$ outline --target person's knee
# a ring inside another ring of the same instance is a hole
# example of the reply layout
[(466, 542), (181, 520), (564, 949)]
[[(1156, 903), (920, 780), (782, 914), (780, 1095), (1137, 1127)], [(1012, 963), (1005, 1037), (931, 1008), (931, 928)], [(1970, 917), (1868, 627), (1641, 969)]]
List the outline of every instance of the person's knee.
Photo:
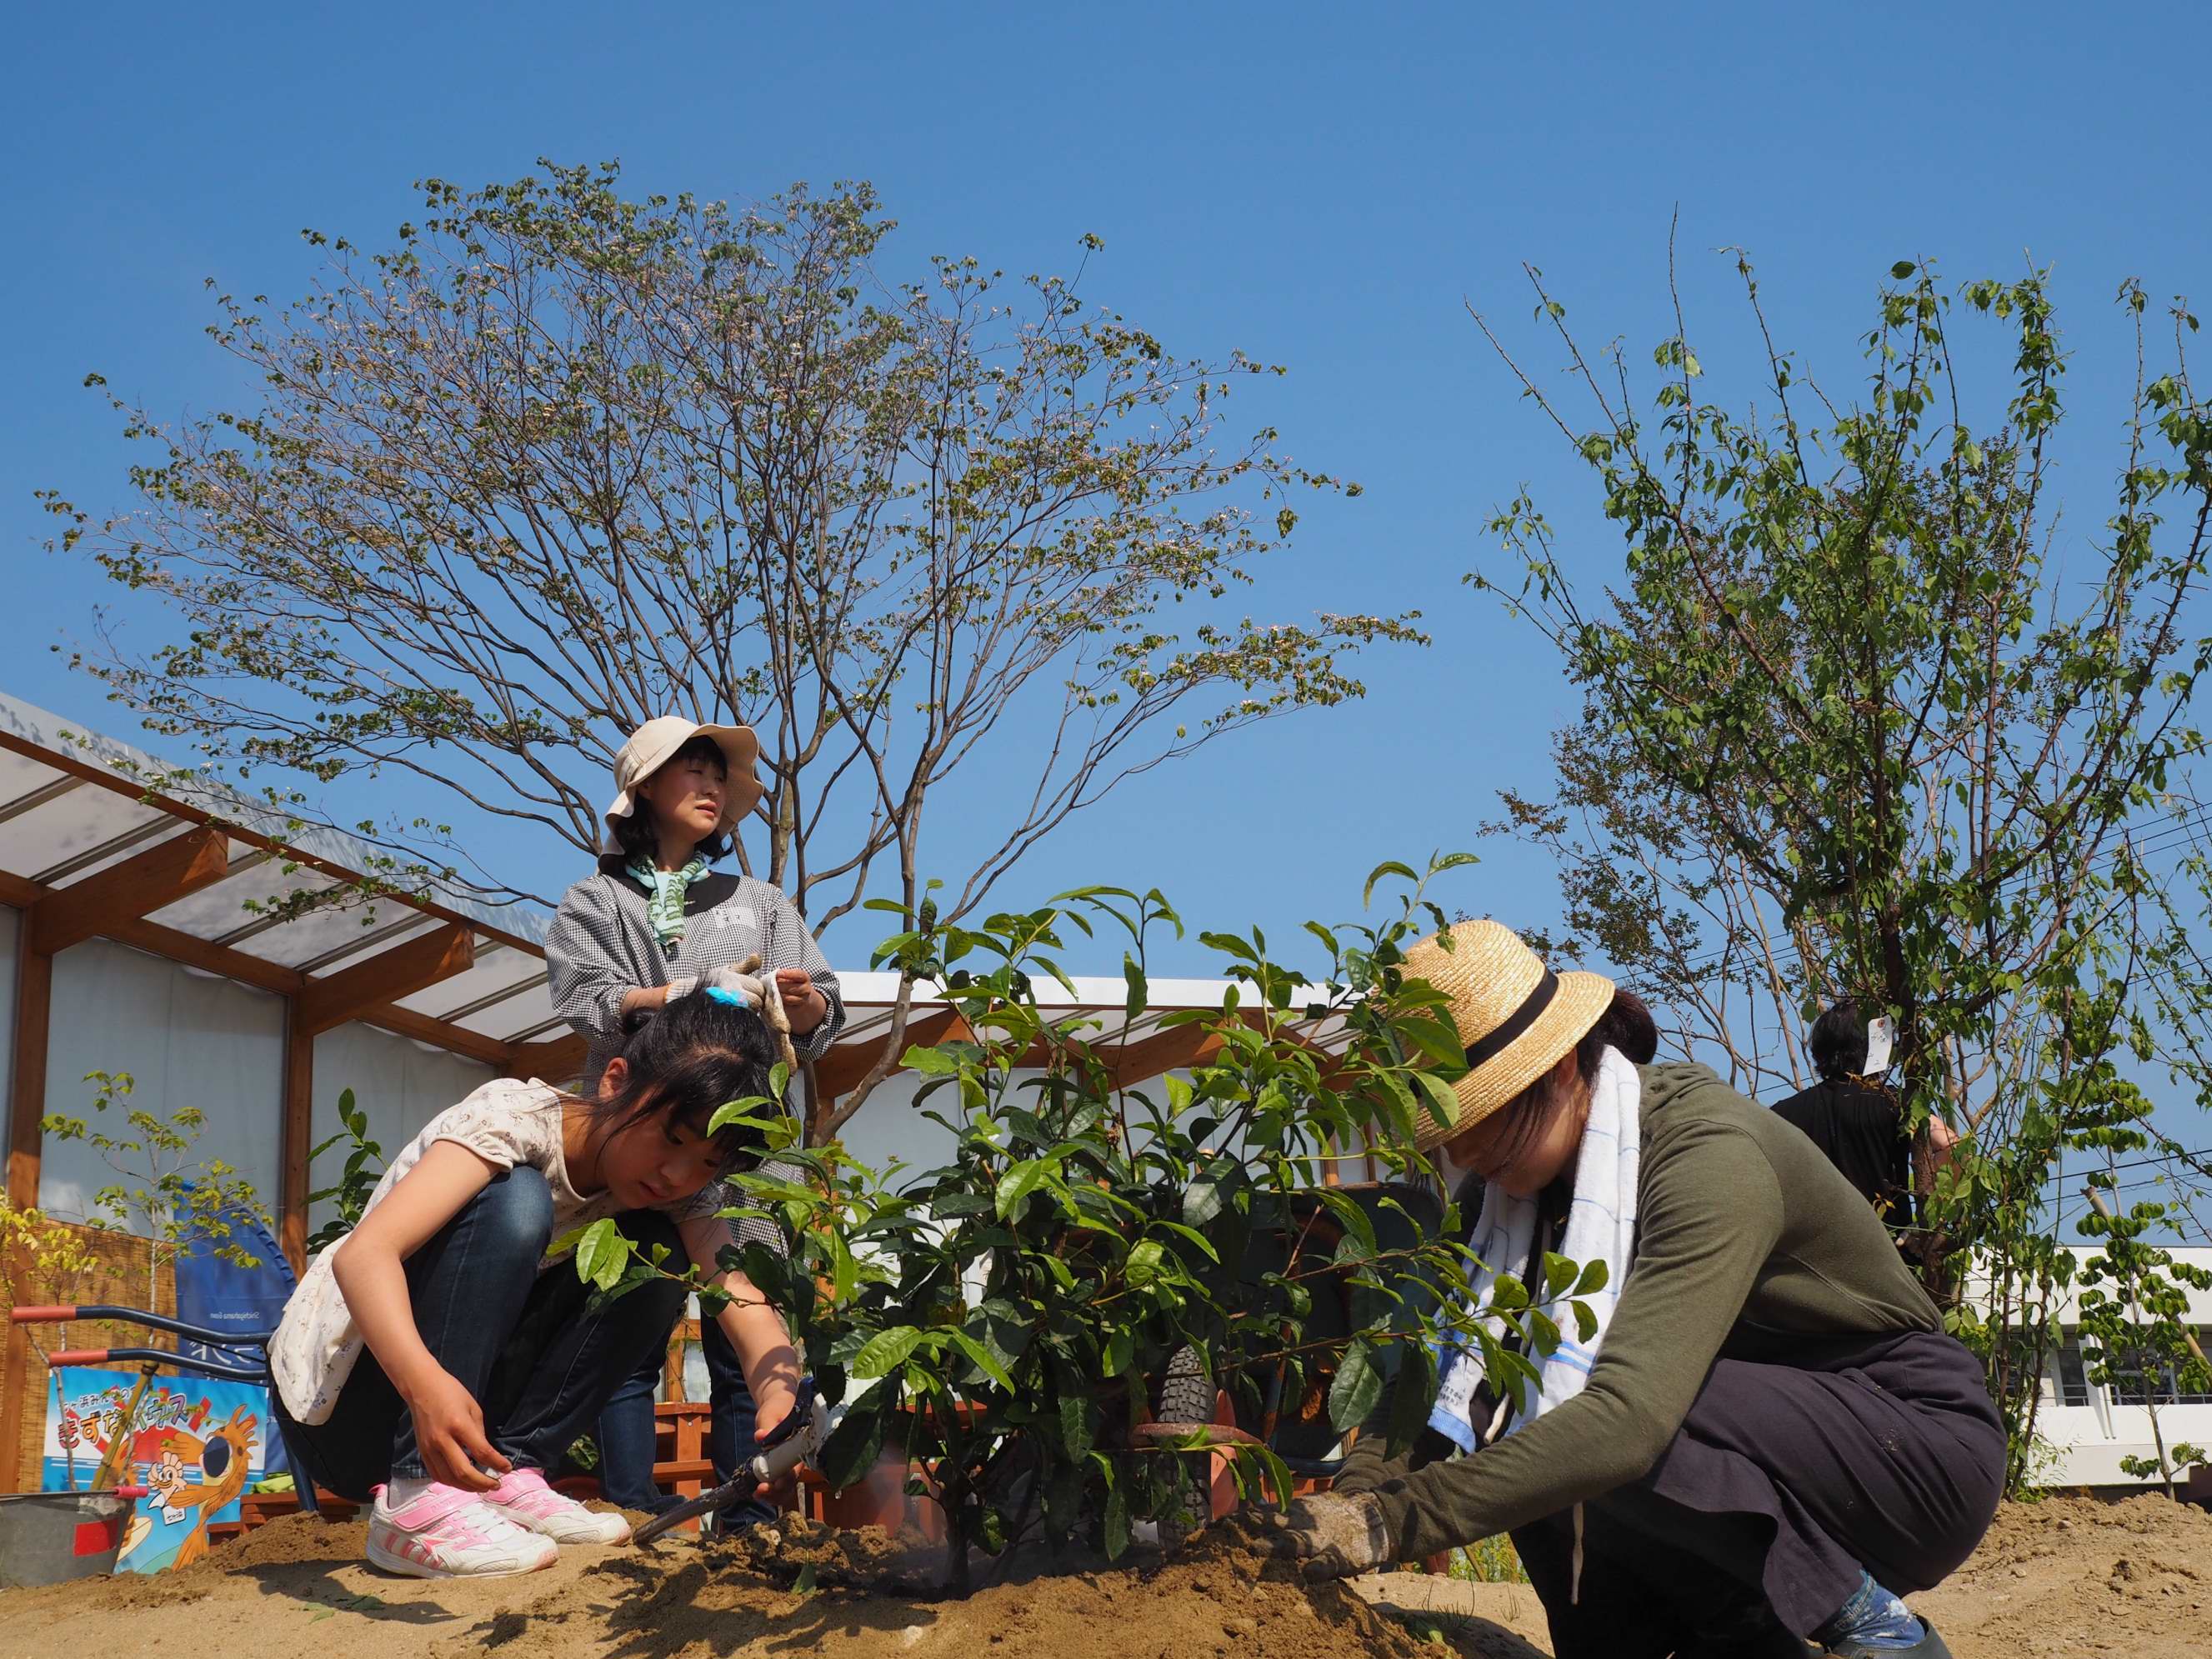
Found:
[(534, 1264), (541, 1260), (552, 1236), (554, 1208), (550, 1186), (543, 1173), (528, 1166), (517, 1166), (495, 1176), (469, 1206), (471, 1223), (495, 1245)]

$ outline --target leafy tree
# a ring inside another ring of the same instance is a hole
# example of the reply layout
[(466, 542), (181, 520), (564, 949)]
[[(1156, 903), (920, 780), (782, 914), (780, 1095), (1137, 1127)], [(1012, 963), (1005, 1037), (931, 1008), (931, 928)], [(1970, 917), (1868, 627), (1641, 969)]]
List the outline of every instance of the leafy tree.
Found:
[[(1564, 568), (1552, 525), (1525, 495), (1494, 520), (1517, 574), (1471, 576), (1553, 642), (1582, 697), (1582, 720), (1556, 735), (1560, 789), (1550, 800), (1507, 794), (1505, 827), (1547, 848), (1559, 866), (1572, 933), (1662, 1001), (1680, 1043), (1759, 1092), (1807, 1080), (1799, 1034), (1818, 1008), (1847, 994), (1894, 1017), (1905, 1119), (1916, 1133), (1939, 1115), (1966, 1139), (1943, 1172), (1920, 1171), (1930, 1199), (1909, 1247), (1965, 1334), (1981, 1346), (2026, 1458), (2051, 1310), (2069, 1271), (2049, 1188), (2063, 1155), (2132, 1135), (2191, 1169), (2125, 1076), (2161, 1071), (2203, 1104), (2212, 977), (2191, 941), (2206, 890), (2185, 767), (2203, 747), (2191, 714), (2210, 643), (2191, 630), (2209, 556), (2212, 424), (2189, 379), (2185, 346), (2197, 320), (2176, 303), (2171, 367), (2148, 368), (2142, 288), (2120, 289), (2139, 344), (2124, 463), (2101, 538), (2060, 539), (2049, 484), (2065, 366), (2043, 274), (1948, 289), (1927, 267), (1898, 264), (1866, 337), (1865, 380), (1848, 395), (1815, 383), (1770, 334), (1749, 263), (1740, 257), (1762, 385), (1747, 413), (1707, 397), (1700, 356), (1680, 331), (1656, 349), (1659, 380), (1644, 415), (1626, 360), (1592, 361), (1534, 270), (1540, 321), (1559, 342), (1588, 414), (1513, 371), (1595, 476), (1604, 514), (1626, 543), (1623, 580), (1600, 589)], [(2001, 411), (1951, 344), (1960, 317), (1998, 325), (2013, 362)], [(1962, 1251), (1988, 1281), (1961, 1303)]]
[[(957, 921), (1045, 834), (1130, 776), (1255, 721), (1362, 695), (1344, 665), (1367, 643), (1419, 641), (1412, 618), (1326, 614), (1310, 624), (1257, 623), (1224, 606), (1291, 532), (1302, 494), (1358, 489), (1291, 461), (1267, 426), (1241, 440), (1224, 426), (1236, 390), (1283, 371), (1243, 356), (1183, 357), (1058, 276), (1012, 283), (970, 258), (936, 258), (927, 279), (890, 287), (874, 274), (890, 222), (866, 185), (793, 189), (754, 209), (621, 193), (617, 167), (548, 167), (547, 175), (476, 190), (424, 183), (425, 218), (375, 256), (309, 232), (332, 258), (320, 289), (289, 309), (222, 295), (213, 337), (266, 388), (259, 409), (177, 422), (118, 402), (128, 433), (159, 453), (132, 474), (138, 509), (101, 523), (52, 495), (61, 547), (82, 549), (117, 582), (167, 601), (185, 630), (148, 656), (107, 646), (76, 657), (155, 730), (188, 736), (217, 760), (319, 784), (363, 766), (426, 781), (480, 813), (583, 852), (594, 846), (611, 757), (630, 728), (659, 713), (745, 720), (762, 732), (766, 793), (746, 866), (789, 890), (819, 933), (875, 890), (920, 903), (926, 807), (979, 752), (1011, 805), (985, 816), (967, 795), (963, 829), (983, 850), (944, 908)], [(415, 877), (543, 901), (485, 840), (464, 853), (439, 823), (356, 824)], [(271, 791), (283, 811), (315, 821), (307, 796), (289, 785)]]
[(259, 1261), (234, 1224), (240, 1217), (267, 1228), (271, 1220), (251, 1182), (224, 1159), (196, 1155), (207, 1119), (198, 1107), (182, 1106), (166, 1117), (130, 1103), (136, 1080), (129, 1073), (93, 1072), (83, 1079), (95, 1090), (92, 1119), (49, 1114), (41, 1121), (41, 1134), (55, 1143), (82, 1143), (93, 1148), (118, 1178), (94, 1193), (92, 1214), (84, 1218), (151, 1239), (148, 1297), (151, 1306), (161, 1267), (196, 1242), (205, 1241), (216, 1257), (249, 1268)]
[[(810, 1368), (850, 1410), (825, 1450), (823, 1474), (838, 1486), (858, 1480), (892, 1444), (934, 1470), (916, 1489), (942, 1507), (950, 1528), (951, 1588), (966, 1593), (973, 1547), (1003, 1558), (1024, 1539), (1091, 1537), (1118, 1556), (1136, 1519), (1186, 1520), (1196, 1498), (1182, 1465), (1216, 1449), (1210, 1434), (1150, 1447), (1136, 1431), (1157, 1382), (1193, 1361), (1259, 1416), (1264, 1399), (1321, 1401), (1339, 1431), (1365, 1419), (1400, 1365), (1434, 1367), (1434, 1343), (1449, 1331), (1478, 1345), (1499, 1389), (1534, 1372), (1529, 1360), (1468, 1314), (1469, 1261), (1450, 1217), (1438, 1234), (1376, 1224), (1407, 1214), (1392, 1198), (1370, 1211), (1325, 1178), (1338, 1162), (1370, 1142), (1389, 1168), (1419, 1178), (1427, 1168), (1410, 1148), (1417, 1114), (1452, 1110), (1449, 1085), (1465, 1057), (1437, 992), (1402, 975), (1403, 946), (1443, 921), (1411, 870), (1412, 890), (1379, 925), (1311, 929), (1330, 964), (1318, 982), (1273, 960), (1261, 935), (1203, 934), (1237, 989), (1220, 1011), (1169, 1012), (1158, 1024), (1200, 1028), (1197, 1062), (1146, 1087), (1121, 1087), (1115, 1073), (1123, 1040), (1102, 1038), (1090, 1016), (1054, 1017), (1036, 999), (1066, 941), (1099, 923), (1127, 930), (1126, 1018), (1146, 1018), (1146, 939), (1181, 922), (1159, 894), (1085, 888), (1036, 911), (904, 930), (878, 957), (925, 969), (969, 1036), (905, 1056), (927, 1078), (921, 1105), (955, 1137), (950, 1162), (927, 1171), (866, 1169), (834, 1147), (804, 1154), (805, 1180), (742, 1177), (753, 1212), (777, 1216), (795, 1242), (788, 1258), (751, 1246), (742, 1265), (787, 1316)], [(1587, 1335), (1591, 1315), (1578, 1297), (1602, 1286), (1604, 1271), (1550, 1256), (1532, 1294), (1509, 1277), (1487, 1307), (1537, 1355), (1551, 1352), (1567, 1318)], [(611, 1290), (646, 1273), (610, 1221), (580, 1242), (578, 1271)], [(1231, 1446), (1239, 1484), (1288, 1498), (1288, 1470), (1264, 1444)], [(1248, 1268), (1255, 1240), (1310, 1237), (1322, 1216), (1340, 1236), (1330, 1247), (1261, 1254), (1278, 1267)], [(1408, 1444), (1422, 1425), (1428, 1391), (1401, 1388), (1394, 1442)], [(724, 1111), (771, 1122), (750, 1101)]]
[(2103, 1241), (2099, 1254), (2087, 1267), (2078, 1302), (2087, 1380), (2114, 1389), (2121, 1404), (2142, 1403), (2151, 1425), (2154, 1457), (2123, 1457), (2121, 1469), (2137, 1479), (2160, 1479), (2169, 1498), (2175, 1498), (2175, 1475), (2212, 1457), (2187, 1441), (2167, 1446), (2160, 1419), (2161, 1396), (2212, 1386), (2212, 1365), (2189, 1324), (2189, 1288), (2212, 1289), (2212, 1272), (2180, 1261), (2145, 1237), (2169, 1219), (2169, 1206), (2145, 1200), (2118, 1212), (2111, 1201), (2116, 1177), (2100, 1171), (2084, 1190), (2093, 1212), (2082, 1224), (2083, 1233)]

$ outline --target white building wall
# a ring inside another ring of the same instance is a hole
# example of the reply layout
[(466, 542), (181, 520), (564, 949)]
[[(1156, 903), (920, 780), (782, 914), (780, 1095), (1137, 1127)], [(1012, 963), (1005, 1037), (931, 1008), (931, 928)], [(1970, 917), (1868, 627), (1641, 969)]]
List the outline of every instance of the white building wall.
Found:
[[(2112, 1389), (2088, 1384), (2080, 1372), (2072, 1372), (2063, 1356), (2055, 1354), (2044, 1378), (2037, 1419), (2037, 1434), (2050, 1447), (2053, 1460), (2039, 1472), (2042, 1484), (2063, 1486), (2135, 1487), (2150, 1484), (2121, 1470), (2123, 1458), (2152, 1459), (2156, 1454), (2149, 1408), (2115, 1399)], [(2162, 1403), (2157, 1408), (2157, 1429), (2169, 1449), (2180, 1441), (2212, 1449), (2212, 1402)], [(2212, 1292), (2191, 1290), (2190, 1320), (2203, 1336), (2212, 1332)], [(2078, 1341), (2078, 1297), (2069, 1295), (2057, 1316), (2065, 1340)], [(2181, 1247), (2172, 1251), (2178, 1260), (2212, 1270), (2212, 1247)], [(2077, 1258), (2090, 1252), (2075, 1246)], [(2070, 1392), (2080, 1403), (2067, 1402)]]
[[(312, 1121), (312, 1143), (318, 1145), (340, 1131), (337, 1099), (349, 1087), (369, 1123), (369, 1138), (379, 1143), (387, 1161), (431, 1120), (499, 1074), (493, 1067), (361, 1024), (348, 1024), (315, 1038)], [(310, 1192), (334, 1184), (349, 1147), (343, 1141), (310, 1167)], [(329, 1218), (332, 1207), (328, 1203), (311, 1206), (307, 1230), (312, 1233)]]
[[(131, 1138), (121, 1115), (136, 1107), (167, 1120), (188, 1106), (202, 1110), (207, 1121), (189, 1159), (220, 1158), (240, 1171), (272, 1211), (279, 1195), (284, 1012), (282, 998), (101, 939), (63, 951), (54, 960), (45, 1112), (77, 1117), (112, 1136)], [(93, 1147), (47, 1136), (43, 1139), (40, 1207), (68, 1219), (93, 1219), (93, 1194), (119, 1178)], [(131, 1073), (135, 1091), (104, 1114), (93, 1113), (94, 1090), (83, 1079), (91, 1071)]]

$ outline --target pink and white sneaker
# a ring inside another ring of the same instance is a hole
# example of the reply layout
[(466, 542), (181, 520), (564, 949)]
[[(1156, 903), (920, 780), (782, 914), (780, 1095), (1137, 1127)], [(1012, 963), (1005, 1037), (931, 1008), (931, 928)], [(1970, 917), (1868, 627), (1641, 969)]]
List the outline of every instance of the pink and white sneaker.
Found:
[(398, 1508), (390, 1507), (388, 1488), (377, 1487), (368, 1531), (367, 1555), (372, 1564), (394, 1574), (423, 1578), (512, 1576), (550, 1566), (559, 1553), (555, 1541), (518, 1526), (478, 1496), (445, 1484), (433, 1484)]
[(497, 1487), (483, 1495), (483, 1501), (520, 1526), (560, 1544), (621, 1544), (629, 1540), (632, 1528), (620, 1513), (594, 1511), (550, 1486), (538, 1469), (517, 1468), (504, 1476)]

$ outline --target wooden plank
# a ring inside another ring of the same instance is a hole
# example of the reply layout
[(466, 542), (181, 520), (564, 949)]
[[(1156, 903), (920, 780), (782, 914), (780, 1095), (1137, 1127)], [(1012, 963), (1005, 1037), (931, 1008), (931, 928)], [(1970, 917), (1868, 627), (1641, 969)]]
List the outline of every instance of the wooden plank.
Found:
[(475, 962), (471, 929), (454, 924), (380, 952), (355, 967), (323, 978), (310, 979), (295, 1000), (295, 1029), (311, 1036), (355, 1018), (368, 1009), (386, 1005), (466, 971)]
[[(889, 1034), (881, 1038), (835, 1046), (814, 1066), (817, 1090), (822, 1099), (835, 1100), (858, 1085), (890, 1048)], [(941, 1007), (911, 1010), (898, 1053), (902, 1054), (912, 1047), (933, 1048), (946, 1042), (969, 1040), (971, 1033), (957, 1009)], [(895, 1064), (892, 1071), (903, 1069)]]
[(310, 1179), (309, 1154), (313, 1144), (313, 1109), (314, 1037), (298, 1030), (296, 999), (287, 1003), (284, 1074), (281, 1128), (282, 1170), (278, 1213), (279, 1243), (296, 1276), (306, 1272)]
[[(38, 1205), (42, 1148), (41, 1122), (46, 1093), (52, 996), (52, 957), (31, 951), (25, 939), (19, 941), (13, 1061), (10, 1078), (10, 1127), (7, 1191), (9, 1200), (22, 1208)], [(18, 1478), (24, 1449), (21, 1432), (27, 1397), (32, 1357), (27, 1328), (9, 1324), (0, 1352), (0, 1482), (11, 1486)], [(10, 1277), (23, 1283), (18, 1267), (9, 1262)]]
[(0, 870), (0, 902), (21, 908), (27, 908), (44, 899), (49, 890), (27, 878), (9, 871)]
[(572, 1035), (560, 1038), (514, 1044), (507, 1052), (505, 1064), (510, 1075), (519, 1078), (538, 1078), (561, 1085), (576, 1081), (586, 1058), (587, 1046), (581, 1036)]
[(138, 920), (224, 878), (229, 869), (228, 838), (213, 829), (200, 829), (164, 842), (70, 885), (51, 890), (29, 912), (31, 950), (49, 956), (95, 936), (108, 933), (119, 923)]

